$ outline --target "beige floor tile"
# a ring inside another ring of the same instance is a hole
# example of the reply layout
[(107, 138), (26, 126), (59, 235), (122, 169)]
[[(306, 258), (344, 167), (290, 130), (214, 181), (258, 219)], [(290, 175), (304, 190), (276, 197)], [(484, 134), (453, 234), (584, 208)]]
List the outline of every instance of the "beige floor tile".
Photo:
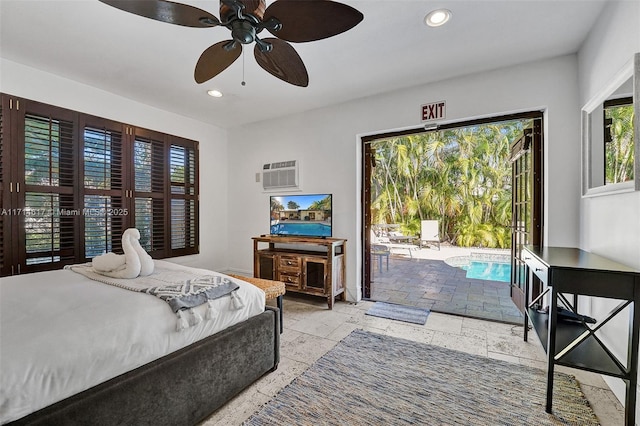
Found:
[(463, 329), (468, 329), (481, 330), (486, 332), (501, 333), (510, 333), (513, 331), (517, 333), (522, 337), (523, 327), (521, 326), (515, 326), (511, 324), (507, 324), (464, 317), (462, 325)]
[(354, 309), (358, 309), (363, 311), (367, 311), (369, 309), (373, 306), (375, 302), (366, 301), (362, 301), (358, 303), (346, 302), (338, 301), (334, 304), (333, 311), (345, 313), (352, 314)]
[(297, 360), (305, 364), (310, 365), (336, 345), (336, 341), (331, 340), (303, 333), (300, 333), (300, 335), (291, 341), (281, 343), (281, 356)]
[(515, 364), (519, 364), (519, 358), (514, 356), (501, 353), (499, 353), (488, 351), (488, 357), (494, 359), (510, 362)]
[(588, 400), (602, 426), (618, 426), (624, 424), (624, 409), (620, 403), (611, 391), (596, 387), (581, 384), (581, 388)]
[(364, 313), (354, 313), (347, 322), (361, 326), (363, 328), (371, 328), (381, 330), (386, 330), (390, 324), (390, 320), (383, 318), (367, 315), (362, 314)]
[(431, 344), (476, 355), (488, 356), (486, 339), (475, 336), (466, 336), (447, 333), (445, 332), (435, 331)]
[(262, 406), (269, 401), (271, 397), (261, 393), (256, 388), (255, 384), (242, 392), (209, 417), (205, 422), (201, 423), (201, 426), (223, 426), (240, 425)]
[(308, 364), (288, 357), (289, 356), (281, 356), (280, 362), (276, 371), (265, 375), (256, 382), (255, 387), (258, 392), (268, 396), (275, 396), (278, 392), (306, 370), (309, 366)]
[[(353, 331), (362, 327), (356, 324), (350, 323), (343, 323), (335, 329), (328, 335), (326, 337), (327, 339), (332, 340), (338, 342), (346, 337)], [(374, 331), (376, 330), (371, 330)]]
[(422, 325), (415, 325), (408, 323), (396, 321), (392, 321), (385, 331), (384, 334), (392, 336), (422, 343), (431, 343), (434, 335), (435, 331), (428, 329)]
[(326, 337), (339, 327), (341, 325), (351, 318), (351, 315), (335, 311), (319, 310), (318, 311), (308, 312), (305, 317), (296, 321), (287, 327), (290, 329), (320, 337)]
[(462, 330), (463, 318), (461, 317), (450, 315), (435, 312), (431, 312), (427, 319), (425, 326), (426, 328), (437, 331), (440, 331), (452, 334), (460, 334)]
[(487, 332), (487, 347), (489, 351), (513, 356), (521, 358), (526, 358), (539, 361), (545, 361), (545, 355), (544, 351), (538, 342), (534, 338), (524, 343), (522, 336), (515, 336), (510, 334), (501, 334), (491, 333)]

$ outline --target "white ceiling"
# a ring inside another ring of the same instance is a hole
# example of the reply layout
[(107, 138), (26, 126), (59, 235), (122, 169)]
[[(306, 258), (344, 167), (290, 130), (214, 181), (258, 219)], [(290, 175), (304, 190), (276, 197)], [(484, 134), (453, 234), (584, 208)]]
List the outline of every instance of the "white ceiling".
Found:
[[(306, 88), (292, 86), (273, 77), (256, 65), (252, 47), (245, 49), (245, 86), (240, 85), (244, 75), (242, 55), (232, 66), (210, 81), (198, 86), (193, 79), (193, 69), (202, 51), (216, 42), (230, 38), (227, 28), (188, 28), (155, 21), (124, 12), (94, 0), (0, 0), (0, 57), (44, 70), (153, 106), (225, 128), (330, 105), (389, 91), (453, 77), (576, 52), (607, 0), (505, 0), (501, 1), (415, 0), (342, 0), (364, 13), (364, 20), (352, 30), (329, 39), (293, 45), (307, 66), (310, 85)], [(444, 6), (453, 12), (452, 21), (440, 28), (429, 28), (422, 22), (426, 12)], [(181, 2), (218, 14), (218, 0), (199, 1), (186, 0)], [(218, 100), (208, 96), (205, 91), (215, 88), (226, 94)]]

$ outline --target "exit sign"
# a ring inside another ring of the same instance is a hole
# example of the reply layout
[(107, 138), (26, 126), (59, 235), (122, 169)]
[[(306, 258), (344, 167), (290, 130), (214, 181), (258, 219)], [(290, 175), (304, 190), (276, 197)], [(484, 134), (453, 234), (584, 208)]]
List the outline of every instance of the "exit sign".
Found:
[(446, 118), (446, 105), (445, 101), (440, 101), (436, 102), (430, 103), (421, 106), (421, 117), (422, 121), (427, 121), (440, 120)]

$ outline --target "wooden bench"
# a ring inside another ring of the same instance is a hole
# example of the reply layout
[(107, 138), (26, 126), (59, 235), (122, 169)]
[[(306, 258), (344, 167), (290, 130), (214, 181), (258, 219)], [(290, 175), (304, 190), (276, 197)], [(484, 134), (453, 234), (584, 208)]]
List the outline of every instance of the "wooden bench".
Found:
[(280, 333), (283, 333), (283, 311), (282, 300), (286, 290), (285, 283), (280, 281), (276, 281), (233, 274), (226, 274), (234, 278), (245, 281), (261, 289), (265, 292), (265, 300), (276, 299), (276, 303), (279, 310), (280, 324)]

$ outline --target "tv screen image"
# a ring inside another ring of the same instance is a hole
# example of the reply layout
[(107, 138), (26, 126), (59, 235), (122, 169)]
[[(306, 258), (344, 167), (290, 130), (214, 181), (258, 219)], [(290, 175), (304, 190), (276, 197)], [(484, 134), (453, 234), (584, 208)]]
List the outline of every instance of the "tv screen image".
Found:
[(332, 237), (332, 194), (314, 194), (308, 195), (296, 194), (294, 195), (270, 196), (270, 234), (275, 235), (301, 236), (314, 237)]

